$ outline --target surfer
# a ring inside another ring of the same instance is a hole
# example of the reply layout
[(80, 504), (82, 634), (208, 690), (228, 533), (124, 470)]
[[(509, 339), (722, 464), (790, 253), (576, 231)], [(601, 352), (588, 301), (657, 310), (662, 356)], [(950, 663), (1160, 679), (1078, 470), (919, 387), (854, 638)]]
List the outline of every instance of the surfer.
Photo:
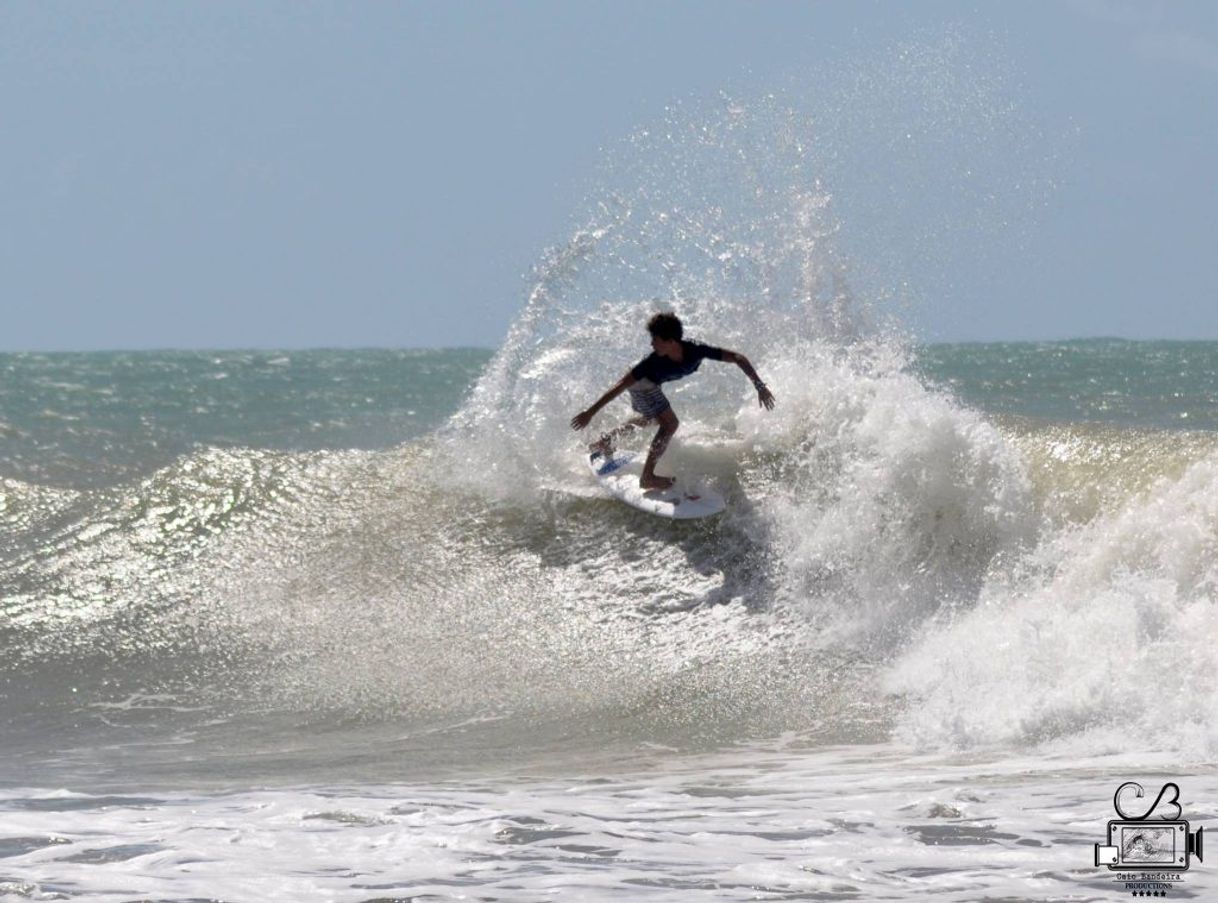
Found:
[(624, 391), (629, 391), (631, 406), (638, 416), (605, 434), (589, 447), (594, 456), (612, 454), (614, 441), (617, 437), (634, 429), (656, 423), (660, 426), (651, 444), (640, 478), (640, 487), (644, 489), (667, 489), (674, 483), (673, 477), (656, 476), (654, 469), (680, 424), (662, 389), (662, 383), (677, 380), (694, 373), (705, 358), (737, 364), (752, 381), (758, 393), (758, 403), (768, 410), (774, 408), (775, 398), (745, 356), (733, 351), (683, 339), (683, 326), (676, 314), (660, 313), (652, 317), (647, 324), (653, 352), (641, 361), (590, 407), (572, 418), (570, 426), (577, 431), (585, 428), (597, 412)]

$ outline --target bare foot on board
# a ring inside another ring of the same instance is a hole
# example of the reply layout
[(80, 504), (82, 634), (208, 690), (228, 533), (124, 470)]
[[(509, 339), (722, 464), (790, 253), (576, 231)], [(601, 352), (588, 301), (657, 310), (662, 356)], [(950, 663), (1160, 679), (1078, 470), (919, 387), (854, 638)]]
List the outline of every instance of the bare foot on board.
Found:
[(664, 477), (653, 475), (649, 477), (645, 476), (640, 478), (640, 487), (645, 490), (662, 490), (670, 488), (675, 481), (673, 477)]

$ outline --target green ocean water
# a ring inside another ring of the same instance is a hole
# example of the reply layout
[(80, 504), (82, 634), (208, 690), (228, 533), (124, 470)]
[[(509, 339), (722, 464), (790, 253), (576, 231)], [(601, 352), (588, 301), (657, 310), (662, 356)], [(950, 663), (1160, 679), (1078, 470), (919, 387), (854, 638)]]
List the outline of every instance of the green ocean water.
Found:
[(1099, 338), (1058, 342), (984, 343), (929, 345), (918, 350), (915, 368), (932, 387), (941, 387), (975, 408), (990, 414), (1010, 414), (1063, 423), (1076, 421), (1162, 429), (1218, 430), (1218, 341), (1135, 341)]
[(291, 451), (385, 448), (430, 432), (454, 411), (492, 353), (483, 349), (409, 350), (366, 349), (285, 351), (163, 351), (0, 355), (0, 476), (79, 488), (110, 484), (146, 474), (200, 448), (252, 448)]

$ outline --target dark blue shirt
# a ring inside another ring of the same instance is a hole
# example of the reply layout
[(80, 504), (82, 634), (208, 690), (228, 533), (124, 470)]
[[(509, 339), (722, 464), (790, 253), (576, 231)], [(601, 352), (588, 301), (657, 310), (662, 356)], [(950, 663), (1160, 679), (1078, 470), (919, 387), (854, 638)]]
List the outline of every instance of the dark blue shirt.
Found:
[(693, 373), (697, 370), (704, 359), (723, 360), (724, 349), (695, 342), (682, 340), (683, 357), (682, 361), (675, 361), (653, 352), (631, 369), (630, 374), (637, 380), (647, 379), (656, 384), (680, 379)]

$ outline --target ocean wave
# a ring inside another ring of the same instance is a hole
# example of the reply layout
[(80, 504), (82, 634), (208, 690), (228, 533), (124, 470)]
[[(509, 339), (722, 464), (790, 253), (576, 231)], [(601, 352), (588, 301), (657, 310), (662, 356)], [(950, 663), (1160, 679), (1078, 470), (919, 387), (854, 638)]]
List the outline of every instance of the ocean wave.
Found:
[(1172, 750), (1204, 761), (1218, 745), (1213, 727), (1218, 721), (1218, 659), (1213, 642), (1218, 618), (1218, 455), (1190, 464), (1179, 477), (1163, 477), (1113, 511), (1047, 536), (1017, 571), (985, 584), (974, 607), (952, 622), (930, 625), (890, 675), (889, 688), (916, 698), (902, 719), (900, 734), (923, 744), (1079, 743), (1121, 750), (1129, 748)]

